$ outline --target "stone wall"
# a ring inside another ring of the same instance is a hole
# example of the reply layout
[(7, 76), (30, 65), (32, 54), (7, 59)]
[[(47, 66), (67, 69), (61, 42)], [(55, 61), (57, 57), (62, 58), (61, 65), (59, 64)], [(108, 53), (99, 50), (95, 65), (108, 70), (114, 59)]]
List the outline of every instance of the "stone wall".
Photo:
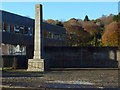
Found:
[(118, 48), (112, 47), (45, 47), (44, 53), (45, 61), (46, 59), (45, 63), (47, 68), (117, 68), (119, 64), (118, 61), (120, 61), (120, 50), (119, 52)]
[(15, 55), (4, 55), (3, 57), (2, 55), (3, 61), (3, 66), (6, 67), (18, 68), (25, 69), (26, 68), (27, 70), (27, 68), (28, 62), (27, 64), (28, 60), (26, 57), (27, 56), (22, 55), (24, 56), (17, 55), (13, 56)]
[[(44, 53), (45, 65), (45, 69), (58, 68), (118, 68), (116, 67), (120, 66), (119, 61), (120, 63), (120, 50), (118, 48), (114, 47), (44, 47)], [(17, 66), (17, 68), (27, 68), (27, 63), (28, 59), (32, 58), (33, 52), (33, 47), (31, 46), (30, 45), (28, 49), (27, 47), (27, 56), (7, 56), (3, 56), (4, 66), (7, 67), (12, 67), (15, 62), (14, 59), (14, 57), (16, 57), (17, 61), (16, 60)]]

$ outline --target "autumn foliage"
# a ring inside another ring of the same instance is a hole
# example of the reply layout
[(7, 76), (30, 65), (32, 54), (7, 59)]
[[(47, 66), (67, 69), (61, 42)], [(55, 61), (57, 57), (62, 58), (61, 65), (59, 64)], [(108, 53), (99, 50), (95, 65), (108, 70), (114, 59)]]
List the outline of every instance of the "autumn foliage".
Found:
[(119, 28), (120, 24), (119, 22), (112, 22), (112, 23), (107, 26), (106, 25), (105, 31), (102, 37), (102, 42), (104, 46), (120, 46), (120, 26)]
[(58, 20), (54, 20), (50, 19), (46, 20), (45, 22), (56, 25), (61, 26), (65, 28), (66, 28), (66, 32), (67, 36), (66, 41), (68, 46), (120, 46), (120, 14), (116, 15), (111, 14), (107, 16), (105, 15), (104, 15), (101, 17), (95, 20), (90, 20), (87, 14), (84, 19), (85, 20), (80, 19), (72, 18), (67, 21), (62, 22)]
[(94, 36), (98, 34), (100, 31), (100, 27), (95, 23), (91, 21), (92, 22), (85, 22), (83, 26), (85, 31), (87, 31), (89, 33)]

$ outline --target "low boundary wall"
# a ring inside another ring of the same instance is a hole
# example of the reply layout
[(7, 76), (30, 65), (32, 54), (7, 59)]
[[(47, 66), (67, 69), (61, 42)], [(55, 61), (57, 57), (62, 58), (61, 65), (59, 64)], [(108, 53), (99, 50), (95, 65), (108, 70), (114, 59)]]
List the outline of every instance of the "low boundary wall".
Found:
[(117, 68), (119, 65), (120, 57), (120, 53), (118, 48), (116, 47), (46, 47), (44, 51), (45, 51), (44, 53), (45, 57), (44, 55), (46, 62), (45, 60), (46, 64), (46, 68)]
[[(44, 47), (44, 55), (45, 65), (45, 69), (48, 70), (52, 68), (117, 68), (119, 67), (120, 57), (120, 52), (119, 48), (115, 47)], [(29, 53), (27, 53), (27, 56), (3, 56), (4, 66), (4, 67), (8, 67), (23, 68), (27, 68), (28, 57), (29, 58), (31, 58), (33, 54), (33, 50), (30, 46), (29, 48)]]

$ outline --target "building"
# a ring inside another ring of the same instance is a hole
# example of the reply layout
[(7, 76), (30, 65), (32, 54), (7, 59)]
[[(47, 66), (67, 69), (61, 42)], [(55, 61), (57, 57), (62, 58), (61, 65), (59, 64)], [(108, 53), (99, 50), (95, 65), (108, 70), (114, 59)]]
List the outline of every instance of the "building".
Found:
[[(35, 20), (28, 17), (22, 16), (8, 12), (4, 11), (0, 11), (2, 15), (2, 21), (1, 26), (2, 26), (0, 30), (2, 33), (2, 43), (0, 43), (0, 48), (1, 48), (0, 50), (2, 51), (0, 51), (2, 55), (26, 55), (26, 50), (29, 46), (30, 49), (32, 45), (33, 47), (34, 38), (33, 40), (34, 36), (34, 22)], [(59, 26), (53, 25), (43, 22), (42, 24), (42, 28), (44, 36), (44, 41), (43, 39), (44, 44), (43, 42), (44, 47), (49, 46), (64, 46), (66, 41), (66, 32), (65, 28)]]

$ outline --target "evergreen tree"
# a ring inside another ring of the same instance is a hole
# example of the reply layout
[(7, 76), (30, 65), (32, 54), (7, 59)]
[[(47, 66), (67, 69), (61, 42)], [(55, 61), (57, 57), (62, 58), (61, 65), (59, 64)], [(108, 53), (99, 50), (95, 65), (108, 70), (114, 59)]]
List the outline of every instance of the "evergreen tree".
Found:
[(113, 20), (117, 22), (120, 22), (120, 12), (118, 15), (114, 15)]
[(87, 15), (86, 14), (84, 21), (90, 21)]

